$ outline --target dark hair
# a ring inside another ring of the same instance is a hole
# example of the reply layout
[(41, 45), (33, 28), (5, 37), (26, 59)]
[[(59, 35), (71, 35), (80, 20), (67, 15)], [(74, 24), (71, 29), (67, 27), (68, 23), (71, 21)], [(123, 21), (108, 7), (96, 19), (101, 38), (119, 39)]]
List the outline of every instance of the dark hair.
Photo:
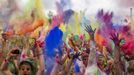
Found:
[(31, 67), (32, 75), (35, 75), (36, 73), (36, 67), (32, 64), (34, 63), (29, 60), (23, 60), (25, 61), (21, 61), (19, 65), (19, 69), (20, 69), (22, 65), (27, 64)]
[(133, 72), (134, 74), (134, 68), (127, 67), (129, 68), (127, 68), (128, 72), (128, 73), (132, 73)]

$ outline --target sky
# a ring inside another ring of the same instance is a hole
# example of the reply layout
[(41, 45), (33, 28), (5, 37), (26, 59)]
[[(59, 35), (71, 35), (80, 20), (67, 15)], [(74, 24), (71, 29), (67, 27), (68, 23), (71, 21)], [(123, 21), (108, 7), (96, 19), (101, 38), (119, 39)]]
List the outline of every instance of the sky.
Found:
[[(72, 9), (78, 12), (83, 11), (87, 10), (86, 11), (86, 15), (87, 15), (91, 16), (96, 14), (98, 10), (103, 9), (106, 11), (113, 11), (115, 15), (121, 16), (126, 15), (130, 15), (130, 8), (134, 8), (134, 0), (67, 0), (65, 1), (70, 1), (70, 5), (71, 9)], [(56, 4), (55, 6), (56, 1), (60, 1), (58, 0), (42, 0), (43, 9), (42, 9), (46, 15), (49, 11), (53, 11), (51, 12), (56, 13)], [(25, 7), (26, 5), (29, 0), (16, 0), (19, 6), (19, 7), (23, 9), (24, 5)], [(7, 1), (5, 0), (0, 0), (0, 2), (3, 1)]]
[[(134, 6), (134, 0), (71, 0), (72, 9), (74, 9), (74, 10), (79, 12), (80, 11), (86, 10), (86, 14), (89, 15), (95, 15), (98, 10), (103, 8), (105, 11), (112, 11), (116, 14), (114, 15), (122, 15), (120, 16), (125, 15), (130, 15), (130, 8), (133, 8)], [(55, 1), (57, 0), (42, 0), (44, 7), (48, 10), (55, 10), (56, 6), (55, 8)]]

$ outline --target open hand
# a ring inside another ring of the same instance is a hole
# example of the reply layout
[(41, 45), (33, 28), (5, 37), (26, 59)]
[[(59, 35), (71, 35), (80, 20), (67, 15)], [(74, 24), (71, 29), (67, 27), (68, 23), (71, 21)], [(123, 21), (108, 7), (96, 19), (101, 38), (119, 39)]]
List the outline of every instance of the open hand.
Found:
[(90, 26), (92, 25), (85, 25), (85, 31), (87, 31), (91, 38), (92, 39), (94, 39), (94, 34), (96, 30), (97, 29), (92, 30), (94, 29)]
[(115, 45), (119, 46), (122, 39), (120, 38), (119, 37), (119, 33), (113, 33), (112, 35), (111, 33), (111, 38), (110, 38), (114, 43)]

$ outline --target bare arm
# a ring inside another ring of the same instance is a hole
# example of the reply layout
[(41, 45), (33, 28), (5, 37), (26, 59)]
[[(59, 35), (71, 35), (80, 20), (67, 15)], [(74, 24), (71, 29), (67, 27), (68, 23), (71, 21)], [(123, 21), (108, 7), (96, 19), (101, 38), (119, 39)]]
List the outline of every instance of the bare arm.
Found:
[(94, 43), (96, 42), (92, 41), (91, 40), (90, 46), (91, 46), (89, 55), (88, 60), (88, 66), (91, 66), (95, 61), (96, 63), (95, 59), (96, 61), (96, 53), (95, 44)]
[(37, 56), (39, 63), (39, 68), (36, 75), (43, 75), (45, 69), (44, 58), (42, 49), (38, 46), (37, 45), (37, 49), (38, 55)]
[(56, 63), (55, 61), (54, 66), (52, 70), (50, 75), (57, 75), (58, 69), (58, 65), (59, 65), (57, 61)]
[(12, 56), (14, 56), (10, 51), (7, 55), (7, 56), (3, 62), (2, 63), (0, 67), (1, 71), (6, 75), (12, 75), (12, 74), (8, 68), (8, 64), (9, 60)]
[(4, 74), (5, 75), (12, 75), (12, 74), (8, 69), (8, 62), (6, 58), (2, 63), (0, 68), (1, 70)]
[(123, 70), (121, 66), (121, 54), (120, 45), (121, 39), (119, 39), (119, 34), (117, 33), (118, 34), (113, 34), (111, 35), (111, 39), (112, 39), (115, 45), (114, 52), (114, 71), (115, 75), (123, 75)]
[(121, 63), (120, 59), (121, 57), (120, 50), (118, 46), (115, 46), (114, 55), (114, 66), (115, 72), (114, 70), (115, 74), (116, 75), (123, 75), (123, 71), (121, 67)]

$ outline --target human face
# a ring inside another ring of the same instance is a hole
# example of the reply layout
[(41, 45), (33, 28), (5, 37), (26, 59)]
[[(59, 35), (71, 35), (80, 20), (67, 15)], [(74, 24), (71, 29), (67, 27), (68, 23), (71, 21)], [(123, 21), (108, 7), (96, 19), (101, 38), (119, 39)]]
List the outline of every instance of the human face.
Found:
[(83, 52), (82, 56), (82, 60), (84, 65), (87, 66), (88, 62), (88, 53), (84, 52)]
[(104, 63), (104, 59), (105, 60), (103, 56), (101, 57), (100, 55), (97, 60), (97, 62), (101, 67)]
[(20, 67), (19, 74), (22, 75), (32, 75), (32, 73), (30, 65), (26, 64), (24, 64)]

